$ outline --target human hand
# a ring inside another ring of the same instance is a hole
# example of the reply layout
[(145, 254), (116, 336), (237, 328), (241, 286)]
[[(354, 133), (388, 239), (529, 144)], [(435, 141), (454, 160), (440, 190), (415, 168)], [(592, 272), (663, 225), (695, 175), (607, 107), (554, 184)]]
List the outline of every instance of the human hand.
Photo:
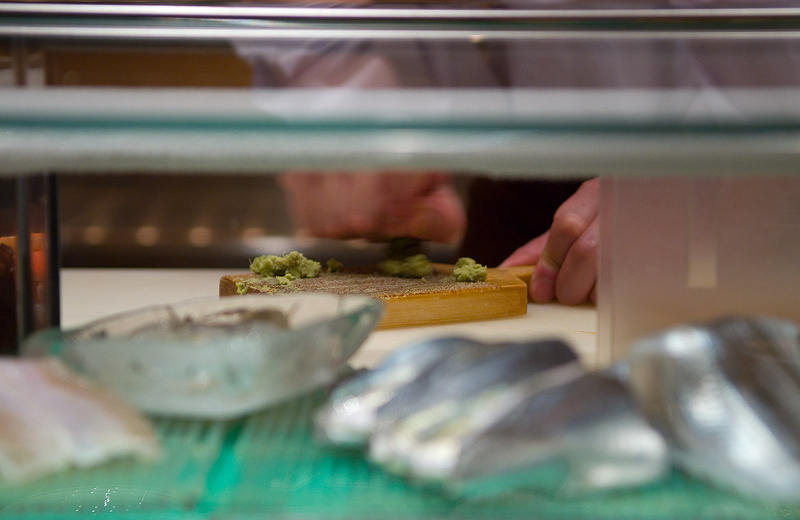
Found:
[(583, 183), (576, 192), (559, 207), (555, 214), (550, 230), (519, 248), (502, 263), (500, 267), (530, 264), (536, 264), (529, 288), (529, 293), (532, 300), (539, 303), (546, 303), (555, 299), (562, 303), (573, 305), (588, 301), (596, 302), (598, 228), (599, 179), (592, 179)]
[(453, 187), (449, 176), (439, 173), (397, 172), (365, 172), (345, 173), (293, 172), (281, 176), (279, 181), (288, 197), (295, 222), (303, 233), (322, 238), (365, 238), (373, 240), (404, 236), (450, 243), (460, 240), (466, 228), (466, 213), (462, 202)]

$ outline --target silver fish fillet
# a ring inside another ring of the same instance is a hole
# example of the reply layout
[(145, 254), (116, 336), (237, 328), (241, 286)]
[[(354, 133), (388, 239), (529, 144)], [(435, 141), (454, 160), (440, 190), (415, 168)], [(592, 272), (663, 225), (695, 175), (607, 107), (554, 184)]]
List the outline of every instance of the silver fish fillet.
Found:
[(113, 458), (132, 456), (144, 459), (154, 459), (159, 455), (160, 447), (150, 423), (125, 402), (93, 383), (76, 375), (55, 359), (25, 359), (10, 358), (0, 361), (0, 469), (0, 481), (17, 483), (24, 482), (70, 467), (87, 467), (99, 464)]
[(471, 411), (494, 414), (501, 409), (500, 397), (516, 384), (550, 368), (567, 364), (579, 365), (577, 356), (567, 344), (559, 340), (539, 340), (539, 341), (482, 345), (479, 357), (469, 356), (451, 358), (418, 378), (406, 387), (377, 411), (377, 420), (369, 445), (370, 460), (383, 464), (387, 469), (404, 474), (415, 449), (417, 439), (442, 426), (458, 420)]
[[(464, 446), (503, 418), (533, 393), (570, 381), (586, 372), (579, 362), (568, 362), (562, 365), (534, 373), (512, 384), (501, 384), (489, 387), (461, 402), (442, 406), (449, 408), (446, 420), (441, 420), (441, 414), (421, 413), (409, 418), (398, 428), (376, 432), (372, 439), (373, 444), (383, 443), (392, 445), (393, 457), (388, 463), (398, 468), (405, 466), (406, 474), (418, 481), (438, 483), (453, 475)], [(429, 415), (434, 415), (436, 420), (430, 420)]]
[(318, 439), (338, 445), (350, 445), (359, 446), (365, 444), (375, 427), (378, 409), (390, 401), (401, 388), (459, 351), (475, 350), (483, 345), (479, 342), (460, 337), (444, 337), (431, 340), (425, 340), (408, 345), (391, 353), (376, 368), (359, 372), (337, 386), (332, 392), (326, 404), (319, 409), (314, 418)]
[(621, 369), (651, 422), (665, 435), (676, 463), (689, 473), (727, 488), (758, 497), (784, 501), (800, 501), (800, 349), (797, 326), (787, 321), (760, 317), (753, 318), (731, 317), (704, 325), (685, 325), (635, 342)]
[(489, 385), (517, 379), (524, 375), (552, 366), (577, 359), (576, 355), (565, 343), (558, 341), (512, 344), (486, 344), (460, 337), (447, 337), (415, 343), (396, 351), (374, 370), (363, 372), (335, 389), (328, 403), (315, 417), (319, 437), (339, 445), (363, 445), (377, 431), (394, 425), (403, 418), (431, 406), (464, 398)]
[(415, 446), (410, 475), (426, 482), (436, 482), (451, 494), (472, 497), (504, 494), (522, 489), (531, 489), (554, 495), (569, 496), (649, 483), (663, 476), (668, 468), (667, 448), (663, 438), (639, 412), (629, 392), (619, 380), (610, 374), (587, 372), (567, 365), (551, 369), (526, 382), (527, 394), (509, 394), (510, 403), (494, 416), (454, 428), (454, 422)]

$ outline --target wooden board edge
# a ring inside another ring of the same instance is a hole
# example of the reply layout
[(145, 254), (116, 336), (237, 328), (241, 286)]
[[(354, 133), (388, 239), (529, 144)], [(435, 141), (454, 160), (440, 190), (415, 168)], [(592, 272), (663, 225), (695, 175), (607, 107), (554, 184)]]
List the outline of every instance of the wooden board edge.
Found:
[[(402, 328), (400, 327), (433, 325), (507, 318), (527, 314), (527, 292), (524, 283), (518, 280), (518, 283), (483, 291), (479, 290), (470, 290), (458, 293), (446, 292), (441, 293), (415, 294), (381, 299), (385, 306), (384, 317), (378, 325), (378, 329)], [(480, 293), (480, 298), (470, 298), (465, 293), (473, 292)], [(435, 313), (431, 308), (435, 306)]]

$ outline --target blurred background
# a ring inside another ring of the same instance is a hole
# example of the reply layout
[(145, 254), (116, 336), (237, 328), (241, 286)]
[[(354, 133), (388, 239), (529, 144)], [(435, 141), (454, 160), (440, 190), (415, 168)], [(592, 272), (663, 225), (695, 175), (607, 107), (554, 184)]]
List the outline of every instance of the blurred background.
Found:
[[(58, 177), (62, 250), (62, 264), (66, 267), (216, 267), (247, 268), (249, 259), (260, 254), (279, 254), (296, 249), (319, 258), (335, 257), (346, 262), (369, 262), (382, 257), (383, 247), (363, 242), (308, 239), (297, 237), (282, 193), (273, 175), (213, 175), (201, 174), (182, 175), (139, 172), (104, 174), (75, 174)], [(193, 87), (249, 88), (252, 83), (252, 68), (229, 45), (197, 43), (187, 46), (142, 43), (98, 45), (48, 42), (47, 48), (4, 49), (0, 53), (0, 79), (5, 85), (21, 84), (33, 86)], [(437, 261), (452, 261), (456, 246), (430, 244), (430, 255)], [(20, 51), (26, 64), (24, 77), (14, 77), (11, 60)]]

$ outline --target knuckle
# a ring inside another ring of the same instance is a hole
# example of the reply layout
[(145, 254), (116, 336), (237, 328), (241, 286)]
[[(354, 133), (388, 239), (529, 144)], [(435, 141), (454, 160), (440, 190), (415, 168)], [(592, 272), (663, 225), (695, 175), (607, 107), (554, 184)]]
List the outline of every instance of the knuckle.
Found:
[(568, 238), (573, 241), (578, 239), (588, 226), (588, 223), (579, 214), (572, 212), (556, 212), (552, 226), (552, 232)]

